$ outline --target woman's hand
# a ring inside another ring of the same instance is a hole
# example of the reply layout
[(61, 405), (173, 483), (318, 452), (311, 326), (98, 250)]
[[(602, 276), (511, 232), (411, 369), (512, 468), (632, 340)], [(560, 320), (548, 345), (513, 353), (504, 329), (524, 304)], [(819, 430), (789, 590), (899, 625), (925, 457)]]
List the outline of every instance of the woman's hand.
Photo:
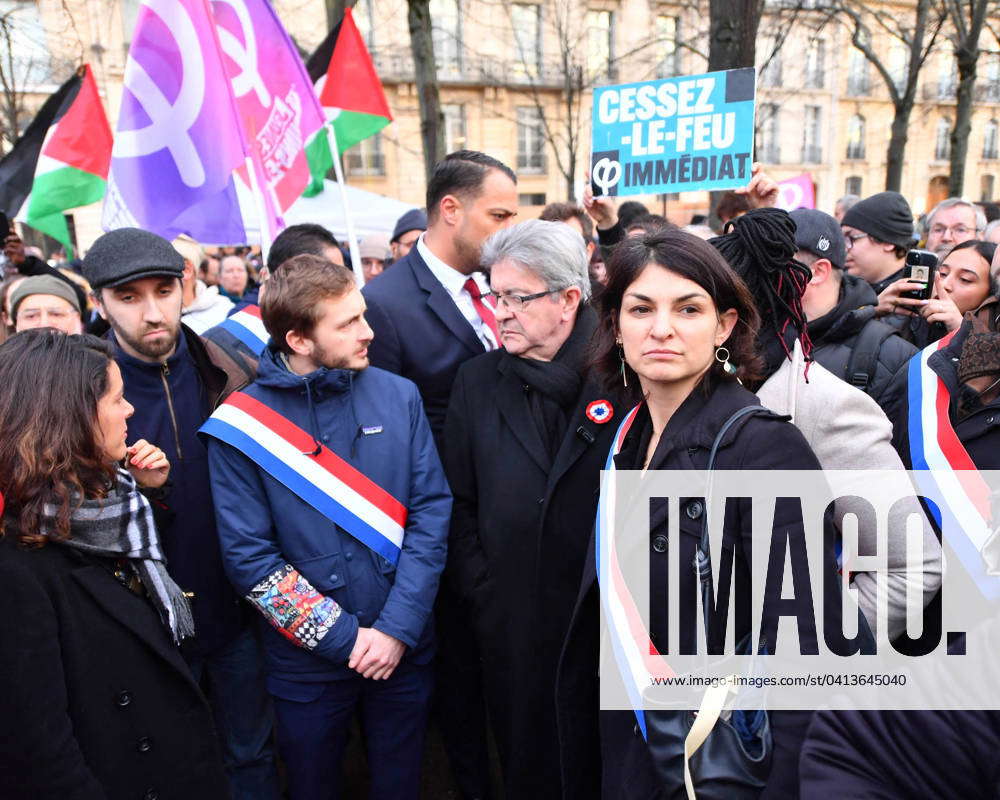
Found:
[(923, 301), (924, 305), (919, 312), (928, 323), (942, 322), (949, 332), (958, 329), (962, 324), (964, 316), (955, 303), (942, 288), (943, 281), (940, 275), (936, 273), (934, 297), (928, 301)]
[(890, 284), (878, 296), (878, 302), (876, 308), (876, 318), (892, 314), (898, 314), (906, 316), (912, 316), (918, 313), (925, 301), (901, 297), (901, 292), (921, 290), (925, 288), (925, 283), (902, 278)]
[(126, 466), (136, 481), (138, 485), (144, 488), (160, 488), (166, 483), (170, 470), (169, 461), (162, 450), (144, 440), (140, 440), (126, 449)]

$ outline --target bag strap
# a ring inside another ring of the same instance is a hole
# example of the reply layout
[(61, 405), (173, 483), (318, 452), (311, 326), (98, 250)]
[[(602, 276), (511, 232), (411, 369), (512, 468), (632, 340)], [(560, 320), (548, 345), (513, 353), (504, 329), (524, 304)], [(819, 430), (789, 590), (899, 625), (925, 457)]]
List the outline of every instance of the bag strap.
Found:
[(851, 353), (845, 369), (844, 380), (863, 391), (867, 392), (872, 383), (877, 370), (878, 358), (883, 342), (897, 332), (893, 328), (875, 319), (870, 319), (865, 325), (859, 334)]

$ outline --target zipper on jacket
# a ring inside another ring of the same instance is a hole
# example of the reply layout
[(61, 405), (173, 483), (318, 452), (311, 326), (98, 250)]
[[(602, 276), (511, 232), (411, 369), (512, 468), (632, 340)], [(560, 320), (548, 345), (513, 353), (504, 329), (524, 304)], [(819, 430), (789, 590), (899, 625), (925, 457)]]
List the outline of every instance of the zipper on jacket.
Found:
[(167, 379), (170, 373), (168, 365), (164, 363), (161, 370), (161, 378), (166, 396), (170, 418), (173, 430), (177, 455), (178, 459), (182, 459), (183, 457), (178, 428), (171, 392)]

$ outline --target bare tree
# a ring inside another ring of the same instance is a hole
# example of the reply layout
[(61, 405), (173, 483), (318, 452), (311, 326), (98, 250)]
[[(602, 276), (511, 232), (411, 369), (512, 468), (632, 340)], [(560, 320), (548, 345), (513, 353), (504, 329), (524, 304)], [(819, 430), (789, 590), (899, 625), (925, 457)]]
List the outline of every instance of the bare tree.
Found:
[(34, 57), (31, 51), (27, 52), (19, 40), (17, 15), (18, 7), (14, 6), (0, 15), (0, 154), (20, 136), (21, 124), (27, 112), (25, 106), (25, 87), (34, 67)]
[(756, 54), (756, 38), (764, 4), (763, 0), (709, 0), (709, 15), (710, 21), (708, 71), (724, 70), (754, 66)]
[(347, 8), (353, 8), (356, 4), (358, 0), (324, 0), (326, 11), (328, 26), (331, 28), (338, 24), (342, 19)]
[(445, 154), (443, 113), (441, 107), (429, 0), (407, 0), (411, 49), (414, 63), (415, 81), (418, 94), (425, 173), (429, 182), (435, 165)]
[(958, 197), (963, 196), (965, 171), (977, 73), (977, 65), (980, 54), (980, 37), (990, 7), (996, 8), (995, 0), (943, 0), (951, 26), (950, 37), (957, 61), (958, 77), (955, 124), (951, 133), (949, 188), (949, 196)]
[[(844, 14), (851, 29), (851, 42), (875, 68), (887, 87), (894, 110), (890, 139), (887, 150), (886, 190), (900, 191), (910, 117), (914, 106), (919, 75), (941, 32), (947, 14), (939, 0), (916, 0), (911, 17), (907, 17), (896, 7), (872, 7), (864, 0), (840, 0), (838, 8)], [(905, 46), (908, 57), (904, 79), (898, 84), (885, 60), (873, 47), (872, 28), (882, 31)]]

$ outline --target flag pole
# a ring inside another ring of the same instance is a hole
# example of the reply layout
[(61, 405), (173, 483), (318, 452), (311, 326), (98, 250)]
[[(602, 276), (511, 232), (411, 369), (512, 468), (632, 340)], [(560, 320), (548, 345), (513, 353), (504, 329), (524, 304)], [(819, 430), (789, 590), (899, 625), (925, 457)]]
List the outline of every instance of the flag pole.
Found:
[(363, 287), (365, 283), (358, 242), (351, 212), (349, 206), (345, 180), (340, 160), (336, 137), (332, 123), (328, 122), (325, 126), (340, 194), (346, 222), (352, 267), (359, 287)]

